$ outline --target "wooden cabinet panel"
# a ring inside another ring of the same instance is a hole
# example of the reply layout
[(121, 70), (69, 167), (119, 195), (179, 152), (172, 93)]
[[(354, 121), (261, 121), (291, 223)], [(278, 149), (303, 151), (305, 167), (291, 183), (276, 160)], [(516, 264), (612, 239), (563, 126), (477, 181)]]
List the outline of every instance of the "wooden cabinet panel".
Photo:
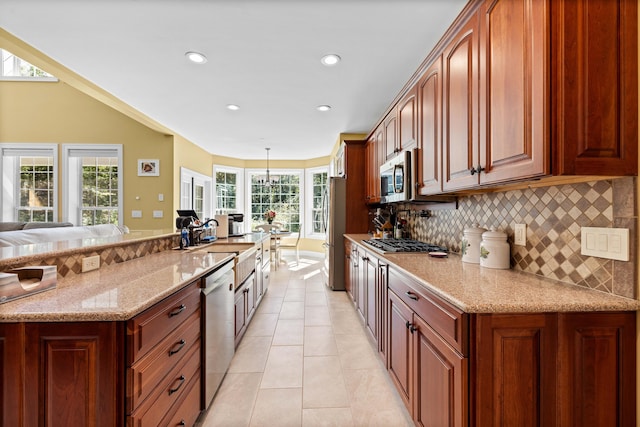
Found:
[(478, 185), (479, 181), (478, 174), (471, 174), (470, 170), (479, 166), (478, 131), (478, 19), (475, 14), (460, 30), (443, 51), (444, 88), (443, 93), (443, 190), (452, 190)]
[(384, 135), (385, 157), (385, 161), (390, 159), (397, 154), (397, 120), (396, 111), (394, 108), (388, 115), (383, 122)]
[(365, 157), (366, 141), (362, 140), (344, 140), (344, 154), (346, 185), (346, 193), (348, 196), (345, 201), (345, 233), (367, 233), (369, 226), (369, 220), (367, 203), (366, 198), (366, 184), (367, 180), (364, 173), (365, 167)]
[(121, 382), (123, 354), (118, 349), (118, 335), (115, 322), (84, 322), (80, 323), (35, 323), (25, 325), (25, 347), (24, 424), (30, 426), (42, 425), (53, 426), (112, 426), (121, 424), (122, 405), (117, 398)]
[(354, 279), (353, 274), (353, 266), (352, 257), (353, 245), (350, 240), (345, 239), (344, 243), (345, 247), (344, 273), (345, 277), (345, 290), (352, 300), (354, 299), (353, 286)]
[(357, 283), (356, 290), (356, 297), (355, 301), (356, 305), (356, 309), (362, 318), (366, 323), (366, 290), (367, 286), (366, 281), (366, 276), (367, 268), (365, 260), (365, 253), (362, 249), (358, 249), (357, 254), (358, 258), (356, 267), (357, 271), (356, 282)]
[(442, 59), (440, 55), (426, 71), (418, 84), (418, 148), (419, 156), (416, 184), (416, 189), (420, 195), (430, 195), (442, 192), (441, 170), (442, 153)]
[(600, 1), (578, 0), (572, 1), (551, 1), (551, 12), (554, 19), (551, 36), (553, 46), (551, 68), (554, 72), (551, 88), (554, 115), (552, 135), (555, 147), (554, 158), (555, 173), (562, 175), (637, 175), (638, 124), (638, 55), (637, 12), (638, 2), (634, 0), (616, 0)]
[(592, 426), (596, 427), (615, 426), (636, 426), (635, 389), (636, 366), (635, 351), (636, 326), (634, 313), (586, 313), (582, 314), (559, 314), (559, 381), (560, 385), (559, 426)]
[(476, 371), (475, 396), (477, 426), (515, 425), (520, 426), (556, 426), (556, 350), (557, 322), (554, 314), (526, 314), (524, 315), (477, 315), (477, 326), (476, 331), (478, 341), (475, 354)]
[(399, 102), (397, 108), (398, 132), (395, 150), (397, 152), (414, 148), (417, 144), (417, 87), (414, 87), (409, 90)]
[(174, 408), (173, 407), (166, 419), (160, 424), (170, 427), (177, 427), (194, 426), (200, 413), (200, 390), (201, 382), (199, 376), (195, 376), (187, 387), (183, 401), (175, 409), (175, 413), (172, 413)]
[(365, 325), (377, 345), (379, 330), (378, 324), (380, 317), (378, 279), (378, 259), (366, 253), (362, 260), (364, 267), (365, 277), (363, 281), (365, 288)]
[(24, 324), (10, 323), (0, 323), (0, 425), (5, 426), (19, 426), (23, 425), (22, 405), (23, 381), (22, 373), (24, 372), (23, 361), (24, 337)]
[(365, 165), (365, 173), (367, 182), (366, 185), (366, 199), (368, 204), (375, 204), (380, 202), (380, 163), (378, 159), (378, 147), (379, 141), (376, 139), (377, 133), (374, 133), (367, 141), (365, 151), (366, 164)]
[(454, 350), (418, 316), (414, 316), (415, 354), (414, 374), (415, 386), (413, 413), (413, 417), (417, 424), (423, 426), (441, 426), (462, 427), (467, 425), (468, 409), (468, 360)]
[(547, 98), (548, 74), (548, 5), (545, 0), (533, 2), (529, 0), (486, 0), (480, 8), (480, 41), (479, 45), (480, 89), (480, 164), (484, 169), (480, 175), (480, 183), (485, 184), (550, 174), (549, 147), (549, 127)]
[(413, 361), (411, 353), (411, 335), (409, 327), (413, 320), (413, 312), (393, 291), (388, 291), (388, 347), (387, 351), (388, 371), (406, 407), (412, 413), (412, 376), (411, 365)]

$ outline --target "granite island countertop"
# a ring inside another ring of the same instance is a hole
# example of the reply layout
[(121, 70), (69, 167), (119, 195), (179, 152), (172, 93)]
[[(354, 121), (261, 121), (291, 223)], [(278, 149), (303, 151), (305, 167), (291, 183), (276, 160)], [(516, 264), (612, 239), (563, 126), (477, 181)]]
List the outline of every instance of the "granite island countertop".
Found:
[(0, 305), (0, 322), (55, 322), (78, 321), (123, 321), (131, 318), (187, 285), (197, 278), (232, 260), (235, 254), (227, 253), (209, 253), (205, 250), (180, 251), (168, 250), (128, 261), (102, 267), (97, 270), (59, 279), (55, 289), (8, 302)]
[(556, 281), (516, 270), (502, 270), (483, 268), (476, 264), (463, 263), (459, 255), (451, 254), (446, 258), (435, 258), (423, 253), (395, 253), (380, 254), (361, 243), (371, 237), (365, 234), (352, 234), (344, 236), (416, 280), (428, 290), (467, 313), (515, 313), (613, 311), (634, 311), (640, 309), (640, 301)]

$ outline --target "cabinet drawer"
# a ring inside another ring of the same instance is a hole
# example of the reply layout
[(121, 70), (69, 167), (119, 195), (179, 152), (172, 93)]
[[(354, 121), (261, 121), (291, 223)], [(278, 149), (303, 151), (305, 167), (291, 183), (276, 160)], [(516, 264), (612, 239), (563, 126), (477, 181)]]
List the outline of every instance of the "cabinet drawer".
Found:
[(168, 427), (173, 427), (194, 426), (200, 413), (200, 396), (201, 382), (199, 376), (195, 376), (187, 388), (183, 401), (179, 403), (177, 409), (164, 420), (163, 420), (162, 425), (166, 425)]
[(388, 277), (388, 285), (409, 307), (450, 344), (454, 348), (464, 355), (468, 355), (468, 315), (434, 295), (414, 280), (398, 273), (390, 267)]
[(130, 366), (127, 371), (127, 404), (128, 412), (135, 410), (147, 397), (170, 370), (181, 361), (191, 346), (200, 340), (200, 311), (192, 313), (190, 317), (142, 358)]
[(127, 353), (127, 360), (134, 362), (148, 352), (172, 331), (180, 325), (193, 313), (200, 310), (200, 294), (199, 281), (197, 281), (145, 311), (128, 322)]
[(134, 411), (127, 418), (127, 425), (138, 427), (156, 427), (160, 425), (160, 421), (166, 417), (173, 405), (180, 405), (186, 395), (187, 386), (196, 376), (200, 377), (200, 346), (197, 342), (189, 350), (184, 359), (184, 363), (182, 363), (172, 369), (145, 401)]

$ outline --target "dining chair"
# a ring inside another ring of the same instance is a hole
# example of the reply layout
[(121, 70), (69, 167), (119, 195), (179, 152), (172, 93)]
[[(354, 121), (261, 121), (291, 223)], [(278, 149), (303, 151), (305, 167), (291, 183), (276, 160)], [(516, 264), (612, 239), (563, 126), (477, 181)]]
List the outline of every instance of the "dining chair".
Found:
[(295, 249), (296, 255), (296, 261), (299, 265), (299, 244), (303, 228), (302, 222), (299, 226), (299, 231), (297, 236), (295, 242), (280, 242), (278, 250), (278, 263), (280, 262), (281, 250), (284, 249)]
[[(270, 250), (271, 252), (270, 257), (270, 261), (274, 266), (277, 270), (279, 264), (280, 256), (280, 249), (279, 251), (280, 243), (280, 239), (272, 235), (270, 242)], [(255, 229), (258, 231), (262, 231), (268, 233), (275, 231), (280, 230), (281, 227), (276, 223), (270, 224), (261, 224), (257, 225)]]

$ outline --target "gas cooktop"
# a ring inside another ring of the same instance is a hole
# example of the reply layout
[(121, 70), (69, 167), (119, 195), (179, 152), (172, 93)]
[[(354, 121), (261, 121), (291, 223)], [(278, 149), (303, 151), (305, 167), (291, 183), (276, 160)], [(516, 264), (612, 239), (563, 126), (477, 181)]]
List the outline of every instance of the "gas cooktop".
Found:
[(392, 238), (390, 239), (376, 239), (364, 240), (363, 243), (380, 253), (414, 252), (449, 252), (446, 248), (440, 246), (411, 239), (396, 239)]

